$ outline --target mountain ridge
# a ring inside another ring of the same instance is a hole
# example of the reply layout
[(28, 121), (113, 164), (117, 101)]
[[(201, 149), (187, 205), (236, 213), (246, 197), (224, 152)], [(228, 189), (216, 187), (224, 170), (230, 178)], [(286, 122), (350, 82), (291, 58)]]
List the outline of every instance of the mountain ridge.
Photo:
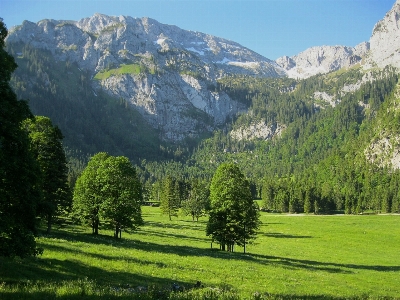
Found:
[[(77, 64), (81, 70), (93, 78), (97, 74), (110, 70), (117, 70), (125, 65), (136, 66), (137, 71), (114, 75), (91, 81), (94, 92), (102, 90), (115, 98), (123, 98), (140, 112), (145, 119), (155, 128), (160, 130), (162, 139), (179, 142), (187, 137), (195, 137), (204, 132), (209, 132), (246, 108), (242, 103), (232, 100), (225, 92), (215, 90), (217, 78), (237, 74), (255, 76), (277, 77), (283, 75), (282, 69), (274, 62), (234, 42), (201, 33), (183, 30), (173, 25), (164, 25), (150, 18), (114, 17), (98, 14), (76, 21), (67, 21), (43, 20), (36, 23), (25, 21), (21, 26), (12, 28), (6, 40), (10, 44), (25, 43), (33, 47), (50, 51), (57, 61), (67, 61)], [(213, 120), (209, 122), (190, 117), (190, 111), (200, 110)]]
[[(127, 16), (109, 16), (97, 13), (90, 17), (75, 21), (45, 19), (35, 23), (24, 21), (22, 25), (12, 28), (7, 38), (7, 44), (27, 43), (31, 47), (50, 51), (55, 60), (71, 64), (76, 63), (83, 76), (87, 78), (94, 96), (102, 92), (116, 99), (122, 99), (141, 114), (148, 124), (158, 131), (161, 140), (180, 143), (187, 138), (197, 138), (205, 134), (209, 134), (241, 114), (247, 113), (248, 107), (247, 100), (240, 97), (231, 97), (226, 88), (221, 88), (220, 79), (231, 76), (278, 77), (286, 76), (298, 79), (360, 65), (363, 70), (377, 66), (381, 58), (380, 68), (386, 64), (387, 58), (382, 58), (376, 54), (377, 48), (384, 48), (383, 42), (389, 37), (396, 36), (397, 24), (397, 16), (400, 12), (399, 0), (374, 29), (370, 42), (363, 42), (355, 47), (339, 46), (328, 46), (312, 47), (292, 57), (285, 56), (272, 61), (232, 41), (198, 32), (184, 30), (174, 25), (166, 25), (150, 18), (134, 18)], [(340, 102), (340, 95), (332, 95), (323, 91), (315, 91), (313, 99), (328, 102), (333, 106)], [(343, 87), (341, 94), (357, 90), (363, 82), (374, 80), (365, 75), (358, 81)], [(387, 47), (389, 52), (393, 50), (399, 42), (394, 37)], [(276, 124), (263, 123), (262, 131), (270, 132)], [(252, 129), (254, 136), (264, 136), (271, 138), (276, 134), (260, 134)], [(49, 78), (45, 71), (42, 78)], [(394, 55), (389, 56), (392, 60), (398, 56)], [(378, 28), (386, 28), (383, 33)], [(261, 124), (259, 119), (253, 124)], [(284, 127), (288, 124), (280, 124)]]

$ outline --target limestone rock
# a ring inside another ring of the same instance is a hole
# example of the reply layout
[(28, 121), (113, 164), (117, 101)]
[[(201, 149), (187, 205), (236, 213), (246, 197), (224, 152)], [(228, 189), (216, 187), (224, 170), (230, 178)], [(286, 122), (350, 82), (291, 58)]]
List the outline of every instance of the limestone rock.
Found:
[(335, 46), (323, 46), (310, 48), (292, 57), (284, 56), (277, 59), (276, 63), (285, 70), (288, 77), (303, 79), (318, 74), (326, 73), (340, 69), (344, 67), (350, 67), (360, 62), (369, 49), (369, 43), (364, 42), (355, 47)]
[(386, 14), (384, 18), (375, 25), (373, 31), (372, 35), (370, 39), (371, 49), (370, 59), (375, 63), (376, 63), (378, 67), (382, 68), (387, 65), (391, 65), (396, 67), (400, 67), (400, 0), (397, 0), (391, 10)]
[[(56, 60), (67, 61), (78, 64), (79, 68), (93, 77), (92, 85), (94, 90), (101, 89), (113, 96), (125, 99), (142, 114), (151, 125), (160, 130), (163, 139), (175, 141), (181, 140), (188, 136), (196, 136), (201, 132), (213, 130), (214, 126), (224, 123), (227, 118), (245, 110), (244, 105), (232, 100), (226, 93), (215, 91), (216, 80), (224, 76), (237, 74), (267, 77), (275, 77), (284, 75), (284, 71), (274, 62), (234, 42), (202, 33), (183, 30), (175, 26), (162, 24), (150, 18), (134, 18), (126, 16), (116, 17), (96, 14), (91, 17), (75, 21), (43, 20), (35, 24), (27, 21), (9, 31), (6, 43), (26, 43), (33, 47), (49, 50)], [(136, 65), (138, 71), (131, 74), (110, 74), (101, 78), (94, 78), (97, 73), (120, 68), (126, 65)]]

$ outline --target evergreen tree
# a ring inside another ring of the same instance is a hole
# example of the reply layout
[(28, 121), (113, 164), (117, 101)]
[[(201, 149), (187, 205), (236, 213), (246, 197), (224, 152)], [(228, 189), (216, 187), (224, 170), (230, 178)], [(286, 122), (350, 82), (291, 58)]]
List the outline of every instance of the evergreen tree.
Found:
[(32, 154), (33, 153), (40, 167), (40, 175), (42, 182), (42, 192), (43, 198), (39, 206), (39, 213), (45, 216), (47, 227), (47, 233), (50, 233), (52, 224), (58, 216), (66, 213), (69, 209), (72, 203), (72, 195), (68, 183), (68, 171), (66, 159), (62, 144), (62, 134), (58, 127), (54, 127), (50, 119), (46, 117), (37, 116), (33, 119), (28, 119), (22, 124), (29, 134)]
[(12, 72), (18, 67), (13, 58), (4, 49), (7, 30), (4, 24), (0, 18), (0, 256), (18, 256), (22, 257), (36, 255), (42, 251), (36, 247), (35, 237), (36, 233), (36, 226), (37, 206), (41, 198), (40, 184), (38, 176), (39, 168), (29, 149), (29, 140), (28, 135), (21, 127), (22, 121), (32, 116), (26, 101), (19, 101), (9, 84)]
[(168, 176), (164, 179), (162, 186), (162, 189), (160, 206), (163, 213), (168, 215), (169, 216), (169, 220), (172, 220), (172, 216), (177, 216), (179, 208), (179, 190), (177, 190), (175, 182), (176, 182), (172, 177)]

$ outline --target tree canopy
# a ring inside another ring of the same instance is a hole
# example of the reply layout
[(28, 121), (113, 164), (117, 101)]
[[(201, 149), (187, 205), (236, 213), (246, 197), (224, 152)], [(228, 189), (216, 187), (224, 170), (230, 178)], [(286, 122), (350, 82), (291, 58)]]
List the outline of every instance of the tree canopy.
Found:
[(256, 232), (260, 224), (258, 207), (252, 198), (250, 186), (248, 181), (241, 172), (237, 165), (228, 163), (224, 163), (218, 167), (212, 179), (210, 189), (210, 195), (211, 207), (206, 232), (207, 236), (211, 236), (212, 240), (218, 242), (221, 246), (222, 250), (232, 251), (235, 244), (245, 247), (250, 240), (256, 238)]
[(19, 101), (9, 84), (12, 72), (18, 67), (13, 58), (4, 49), (4, 41), (8, 31), (0, 18), (0, 134), (0, 256), (26, 256), (35, 255), (40, 252), (36, 247), (35, 239), (37, 206), (41, 196), (38, 177), (39, 169), (37, 164), (29, 149), (30, 144), (27, 132), (22, 129), (21, 124), (24, 119), (33, 117), (25, 101)]
[(135, 229), (143, 223), (141, 213), (142, 195), (141, 186), (136, 173), (135, 169), (126, 157), (115, 157), (103, 152), (95, 155), (91, 158), (87, 166), (77, 180), (74, 191), (73, 204), (74, 213), (82, 220), (89, 221), (94, 234), (98, 234), (100, 220), (104, 220), (105, 224), (115, 230), (115, 238), (121, 237), (122, 228), (124, 230)]
[(55, 222), (55, 218), (61, 215), (66, 215), (72, 203), (72, 195), (68, 183), (68, 172), (67, 163), (62, 143), (63, 136), (58, 127), (53, 125), (49, 118), (41, 116), (37, 116), (33, 119), (28, 119), (23, 122), (23, 126), (29, 134), (31, 151), (40, 167), (41, 188), (43, 197), (39, 205), (39, 213), (45, 217), (47, 224), (47, 232), (50, 233), (52, 224)]

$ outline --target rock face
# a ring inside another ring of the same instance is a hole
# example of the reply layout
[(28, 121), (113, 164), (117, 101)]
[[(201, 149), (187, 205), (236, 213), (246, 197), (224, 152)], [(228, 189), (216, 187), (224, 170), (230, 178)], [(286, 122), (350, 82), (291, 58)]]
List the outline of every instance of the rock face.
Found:
[(318, 74), (337, 70), (344, 67), (349, 67), (358, 63), (362, 63), (365, 69), (377, 67), (382, 68), (389, 65), (400, 68), (400, 0), (396, 0), (391, 10), (386, 14), (384, 18), (375, 25), (369, 42), (364, 42), (354, 47), (336, 46), (330, 46), (312, 47), (292, 57), (284, 56), (277, 59), (276, 63), (286, 71), (287, 77), (303, 79)]
[(338, 46), (323, 46), (310, 48), (292, 57), (284, 56), (277, 59), (276, 63), (284, 69), (288, 77), (303, 79), (317, 74), (324, 73), (340, 69), (344, 67), (348, 67), (360, 62), (370, 48), (369, 43), (364, 42), (353, 48), (352, 47)]
[(375, 25), (372, 35), (370, 39), (371, 49), (370, 57), (372, 61), (376, 63), (378, 67), (382, 68), (388, 65), (391, 65), (396, 67), (400, 67), (400, 19), (400, 0), (397, 0), (391, 10), (386, 14), (384, 18)]
[[(11, 29), (6, 43), (26, 43), (32, 47), (49, 50), (56, 60), (67, 61), (78, 64), (79, 68), (93, 78), (92, 83), (94, 90), (102, 89), (111, 95), (125, 99), (139, 111), (153, 127), (158, 129), (165, 140), (179, 141), (188, 136), (194, 136), (203, 131), (211, 131), (215, 125), (223, 123), (226, 119), (246, 109), (244, 105), (234, 101), (224, 92), (217, 92), (215, 88), (217, 79), (227, 75), (238, 74), (267, 77), (276, 77), (284, 75), (284, 71), (274, 62), (234, 42), (202, 33), (183, 30), (175, 26), (165, 25), (148, 18), (114, 17), (99, 14), (77, 21), (43, 20), (37, 23), (24, 21), (22, 25)], [(116, 72), (111, 71), (121, 70), (125, 66), (131, 66), (130, 71)]]
[(280, 136), (282, 132), (286, 127), (276, 123), (271, 125), (266, 124), (265, 121), (259, 121), (249, 125), (249, 126), (239, 128), (230, 132), (230, 136), (234, 139), (239, 140), (251, 140), (256, 139), (267, 140), (272, 138), (276, 136)]

